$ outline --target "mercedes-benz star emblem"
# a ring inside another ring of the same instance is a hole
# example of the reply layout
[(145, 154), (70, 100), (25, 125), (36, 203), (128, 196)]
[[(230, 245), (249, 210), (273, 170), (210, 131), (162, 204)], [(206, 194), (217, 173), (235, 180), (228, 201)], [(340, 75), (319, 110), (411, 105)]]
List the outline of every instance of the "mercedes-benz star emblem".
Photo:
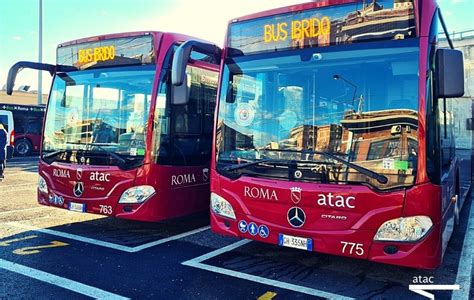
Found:
[(76, 176), (77, 180), (81, 180), (82, 176), (82, 168), (78, 168), (76, 172)]
[(76, 182), (73, 189), (74, 196), (79, 197), (81, 197), (83, 193), (84, 189), (84, 185), (83, 182)]
[(297, 207), (294, 207), (290, 208), (287, 215), (287, 219), (290, 225), (296, 228), (302, 227), (304, 225), (306, 217), (304, 212), (301, 208)]

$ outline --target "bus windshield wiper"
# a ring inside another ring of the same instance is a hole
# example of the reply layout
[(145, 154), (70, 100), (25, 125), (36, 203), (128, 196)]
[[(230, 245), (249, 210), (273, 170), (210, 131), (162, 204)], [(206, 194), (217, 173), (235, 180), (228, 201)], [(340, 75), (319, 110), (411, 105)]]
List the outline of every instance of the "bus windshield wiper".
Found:
[(58, 150), (46, 153), (43, 152), (43, 154), (41, 158), (47, 162), (49, 164), (56, 161), (56, 158), (57, 156), (67, 152), (68, 150), (66, 149), (62, 149), (64, 150)]
[(127, 161), (119, 155), (103, 147), (99, 144), (95, 143), (85, 143), (71, 142), (67, 142), (67, 144), (78, 145), (84, 145), (86, 148), (86, 152), (90, 146), (96, 147), (100, 149), (109, 155), (114, 158), (118, 161), (120, 165), (123, 165), (127, 163)]
[(353, 163), (347, 161), (337, 156), (342, 156), (345, 154), (332, 153), (323, 151), (303, 150), (299, 151), (299, 150), (275, 149), (263, 149), (266, 151), (282, 152), (286, 152), (306, 154), (320, 155), (324, 156), (341, 163), (357, 171), (362, 174), (374, 179), (383, 184), (385, 184), (388, 182), (388, 178), (384, 175), (375, 172), (371, 170)]
[(250, 166), (256, 165), (264, 163), (276, 164), (279, 163), (288, 164), (288, 162), (284, 160), (279, 160), (269, 159), (265, 158), (267, 159), (262, 159), (246, 163), (229, 166), (224, 167), (223, 170), (226, 171), (233, 171), (246, 168)]
[(107, 153), (107, 154), (111, 156), (117, 160), (122, 164), (126, 164), (126, 160), (119, 155), (112, 151), (106, 149), (99, 144), (95, 143), (89, 143), (88, 146), (91, 146), (96, 147)]
[(63, 153), (67, 151), (68, 150), (59, 150), (51, 152), (50, 152), (46, 154), (43, 154), (42, 156), (43, 160), (45, 158), (47, 159), (58, 155)]

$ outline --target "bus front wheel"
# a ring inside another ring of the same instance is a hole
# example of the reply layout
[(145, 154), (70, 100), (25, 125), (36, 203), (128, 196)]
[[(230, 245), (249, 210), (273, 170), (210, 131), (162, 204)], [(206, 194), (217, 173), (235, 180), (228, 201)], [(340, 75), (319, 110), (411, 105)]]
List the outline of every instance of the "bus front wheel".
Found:
[(18, 155), (22, 156), (26, 156), (31, 154), (32, 152), (32, 146), (31, 142), (26, 139), (21, 139), (17, 141), (15, 141), (15, 151)]

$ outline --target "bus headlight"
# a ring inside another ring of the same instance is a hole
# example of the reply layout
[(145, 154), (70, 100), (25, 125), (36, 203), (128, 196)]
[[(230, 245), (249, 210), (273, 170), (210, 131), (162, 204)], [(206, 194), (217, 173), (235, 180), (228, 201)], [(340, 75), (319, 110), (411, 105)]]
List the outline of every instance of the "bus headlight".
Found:
[(211, 193), (211, 208), (213, 212), (221, 216), (230, 218), (235, 220), (236, 219), (234, 211), (232, 205), (226, 200), (220, 196), (214, 193)]
[(39, 191), (43, 193), (48, 194), (49, 190), (48, 192), (48, 187), (45, 179), (41, 176), (39, 176), (38, 179), (38, 187)]
[(126, 190), (122, 195), (119, 201), (120, 204), (138, 204), (142, 203), (152, 196), (154, 193), (155, 195), (155, 189), (151, 186), (145, 185), (141, 185), (143, 186), (138, 186), (132, 187)]
[(389, 220), (382, 224), (378, 230), (374, 238), (374, 241), (391, 241), (412, 242), (417, 241), (424, 237), (428, 232), (431, 228), (433, 224), (430, 218), (426, 216), (411, 216), (413, 217), (408, 217)]

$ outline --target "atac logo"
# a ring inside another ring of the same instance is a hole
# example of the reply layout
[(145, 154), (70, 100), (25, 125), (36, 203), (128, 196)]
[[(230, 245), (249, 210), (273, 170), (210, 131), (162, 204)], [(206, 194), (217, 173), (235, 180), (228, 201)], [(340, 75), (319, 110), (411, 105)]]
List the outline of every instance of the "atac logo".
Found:
[(302, 189), (298, 187), (293, 187), (289, 190), (291, 191), (290, 197), (294, 204), (298, 204), (301, 200), (301, 193)]

